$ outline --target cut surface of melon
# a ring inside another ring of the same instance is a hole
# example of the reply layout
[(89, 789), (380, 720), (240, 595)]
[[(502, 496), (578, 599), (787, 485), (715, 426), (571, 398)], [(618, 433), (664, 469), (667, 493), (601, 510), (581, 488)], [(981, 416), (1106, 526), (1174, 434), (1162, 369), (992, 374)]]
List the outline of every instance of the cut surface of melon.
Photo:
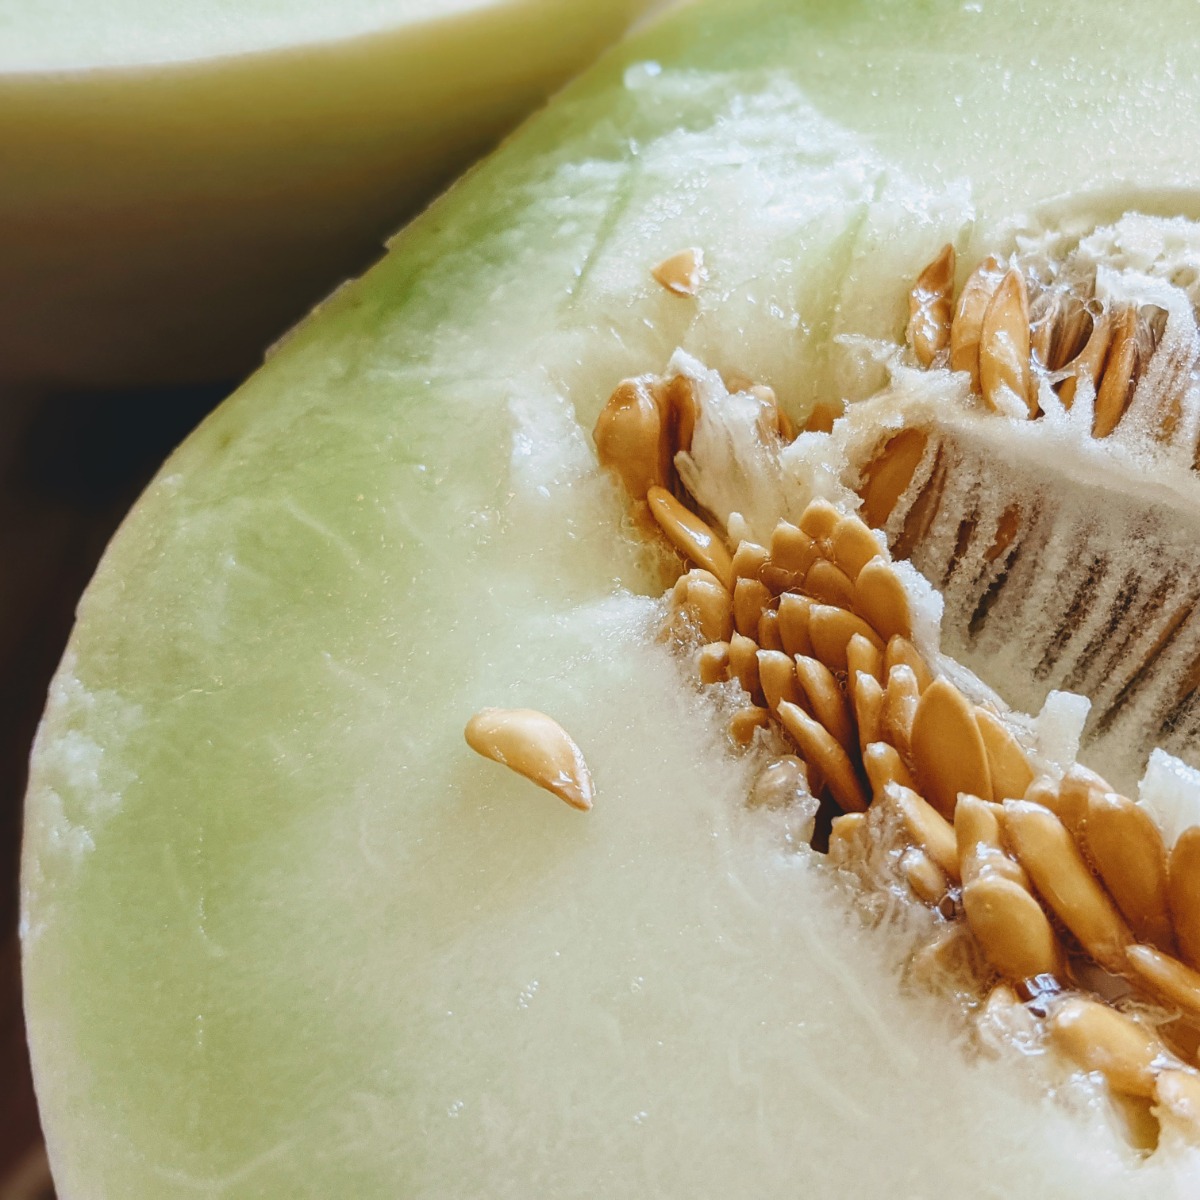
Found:
[(558, 0), (394, 0), (328, 5), (125, 2), (6, 4), (0, 11), (0, 365), (0, 381), (41, 385), (119, 386), (233, 378), (257, 366), (268, 344), (327, 290), (369, 263), (397, 224), (624, 29), (647, 6), (639, 0), (590, 0), (572, 5), (569, 20)]
[[(463, 20), (498, 7), (496, 0), (347, 0), (335, 7), (312, 0), (255, 0), (251, 4), (212, 0), (182, 5), (165, 0), (105, 0), (97, 5), (76, 0), (44, 0), (32, 5), (6, 0), (0, 6), (0, 24), (6, 35), (0, 46), (0, 73), (90, 70), (202, 60), (340, 40), (406, 26)], [(538, 5), (520, 0), (507, 6), (535, 17)]]
[[(1123, 6), (751, 4), (699, 4), (614, 54), (401, 236), (381, 265), (310, 320), (169, 462), (114, 541), (87, 595), (35, 749), (23, 874), (25, 981), (35, 1072), (58, 1188), (63, 1197), (695, 1196), (1191, 1196), (1200, 1174), (1193, 1149), (1171, 1143), (1145, 1161), (1114, 1139), (1103, 1099), (1068, 1079), (1048, 1094), (1039, 1066), (972, 1052), (953, 1013), (900, 976), (910, 931), (864, 929), (842, 888), (780, 813), (743, 811), (751, 766), (727, 753), (717, 717), (656, 639), (661, 581), (586, 433), (618, 380), (665, 364), (675, 349), (770, 384), (796, 416), (820, 398), (866, 396), (880, 379), (874, 357), (840, 335), (902, 339), (908, 283), (946, 240), (970, 261), (1009, 246), (1016, 231), (1109, 221), (1126, 209), (1199, 216), (1193, 107), (1179, 101), (1200, 47), (1200, 26), (1187, 3), (1157, 5), (1154, 22)], [(564, 725), (586, 756), (597, 790), (585, 816), (467, 750), (462, 727), (483, 706), (539, 709)], [(685, 247), (702, 247), (706, 275), (694, 298), (671, 294), (650, 270)]]

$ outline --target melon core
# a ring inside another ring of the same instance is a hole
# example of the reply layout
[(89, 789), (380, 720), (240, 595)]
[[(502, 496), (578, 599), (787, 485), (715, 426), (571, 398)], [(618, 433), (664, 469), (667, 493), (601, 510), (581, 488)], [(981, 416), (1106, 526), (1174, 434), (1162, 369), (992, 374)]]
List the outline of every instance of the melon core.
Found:
[(320, 295), (373, 259), (393, 227), (619, 33), (646, 5), (639, 0), (589, 0), (571, 6), (569, 20), (555, 0), (397, 0), (333, 4), (120, 2), (23, 4), (0, 3), (0, 372), (0, 380), (53, 386), (157, 384), (238, 376), (259, 363), (263, 349)]
[[(23, 874), (25, 981), (34, 1064), (56, 1182), (64, 1199), (187, 1197), (978, 1196), (1179, 1197), (1194, 1194), (1199, 1167), (1183, 1153), (1138, 1160), (1086, 1092), (1050, 1098), (1019, 1061), (968, 1054), (953, 1013), (899, 979), (904, 937), (863, 929), (840, 889), (782, 815), (744, 811), (751, 766), (727, 753), (717, 716), (655, 639), (661, 584), (586, 433), (621, 377), (663, 368), (678, 346), (712, 367), (768, 382), (796, 416), (820, 399), (865, 396), (879, 375), (861, 339), (900, 339), (910, 279), (949, 240), (967, 262), (1048, 226), (1090, 228), (1128, 209), (1198, 217), (1195, 105), (1180, 101), (1200, 49), (1200, 25), (1186, 2), (1157, 5), (1154, 28), (1129, 6), (931, 3), (860, 6), (719, 0), (690, 7), (610, 56), (398, 238), (386, 260), (307, 323), (168, 462), (115, 539), (86, 597), (35, 748)], [(581, 815), (468, 752), (461, 730), (486, 705), (549, 711), (583, 748), (597, 785), (594, 810)], [(708, 279), (694, 299), (673, 295), (650, 277), (651, 266), (686, 246), (702, 247)]]

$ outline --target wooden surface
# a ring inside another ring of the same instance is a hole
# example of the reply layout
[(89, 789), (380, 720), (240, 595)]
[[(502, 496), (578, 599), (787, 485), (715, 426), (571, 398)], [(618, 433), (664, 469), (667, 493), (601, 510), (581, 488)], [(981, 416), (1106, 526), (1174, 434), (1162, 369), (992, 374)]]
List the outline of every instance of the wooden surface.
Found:
[(112, 531), (165, 455), (225, 393), (224, 386), (178, 391), (121, 395), (41, 397), (0, 393), (0, 944), (0, 1200), (50, 1200), (54, 1195), (45, 1163), (29, 1071), (21, 1013), (17, 933), (20, 824), (28, 752), (49, 681), (69, 633), (74, 607)]

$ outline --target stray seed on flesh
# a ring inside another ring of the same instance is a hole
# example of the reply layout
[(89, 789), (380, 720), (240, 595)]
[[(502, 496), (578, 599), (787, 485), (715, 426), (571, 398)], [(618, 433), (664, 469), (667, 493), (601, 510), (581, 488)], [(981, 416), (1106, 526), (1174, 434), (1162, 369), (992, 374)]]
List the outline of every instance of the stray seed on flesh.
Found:
[(769, 714), (766, 709), (752, 704), (738, 710), (730, 720), (729, 729), (730, 737), (736, 745), (743, 748), (750, 745), (757, 730), (769, 728)]
[(691, 297), (696, 295), (705, 277), (702, 249), (692, 247), (681, 250), (662, 260), (651, 269), (652, 277), (669, 291), (680, 296)]
[(987, 308), (981, 327), (979, 349), (980, 388), (985, 402), (992, 410), (1015, 416), (1012, 400), (1019, 402), (1022, 414), (1037, 415), (1037, 400), (1032, 384), (1030, 351), (1029, 304), (1027, 287), (1021, 273), (1014, 268), (1004, 276)]
[(881, 557), (873, 559), (862, 568), (854, 582), (855, 607), (885, 642), (896, 636), (911, 639), (913, 632), (913, 614), (906, 590), (894, 568)]
[(698, 657), (698, 671), (701, 682), (706, 685), (710, 685), (725, 682), (730, 678), (730, 665), (729, 642), (722, 640), (705, 645), (701, 650)]
[(908, 487), (924, 455), (929, 436), (921, 430), (910, 427), (900, 431), (886, 442), (863, 471), (858, 493), (862, 500), (862, 515), (867, 524), (874, 528), (884, 529), (894, 508)]
[(594, 799), (594, 785), (582, 752), (562, 726), (547, 715), (531, 709), (484, 708), (471, 717), (464, 730), (467, 744), (480, 755), (506, 766), (580, 811), (590, 810)]
[(919, 275), (910, 293), (907, 339), (919, 363), (926, 367), (930, 366), (937, 354), (949, 345), (953, 312), (953, 295), (956, 259), (953, 245), (947, 244), (933, 261)]
[(1041, 907), (1029, 892), (1016, 883), (998, 874), (985, 874), (969, 879), (962, 887), (962, 901), (968, 925), (988, 961), (1002, 976), (1019, 985), (1042, 976), (1060, 977), (1062, 972), (1061, 954), (1053, 929)]
[(731, 558), (722, 540), (708, 525), (684, 506), (662, 487), (654, 486), (647, 491), (647, 498), (651, 513), (668, 539), (678, 551), (697, 565), (711, 572), (728, 591), (732, 588), (733, 571)]
[(1008, 799), (1023, 799), (1033, 781), (1034, 773), (1024, 752), (1015, 738), (1000, 719), (987, 709), (976, 705), (974, 712), (977, 725), (984, 743), (992, 785), (991, 799), (998, 802)]
[(1161, 834), (1148, 814), (1128, 798), (1110, 792), (1092, 794), (1088, 799), (1086, 813), (1086, 854), (1139, 941), (1147, 942), (1168, 953), (1174, 953), (1175, 946), (1168, 900), (1167, 855)]
[(937, 905), (947, 893), (948, 883), (946, 876), (929, 855), (919, 848), (910, 846), (902, 852), (898, 865), (902, 875), (915, 895), (926, 904)]
[(1193, 967), (1200, 967), (1200, 826), (1191, 826), (1180, 835), (1170, 853), (1169, 860), (1169, 903), (1181, 957)]
[(778, 715), (786, 731), (798, 745), (805, 760), (817, 768), (825, 778), (835, 800), (846, 811), (865, 811), (869, 803), (869, 799), (852, 762), (843, 748), (825, 728), (796, 705), (781, 703)]
[(808, 631), (814, 655), (834, 672), (845, 672), (848, 666), (847, 649), (850, 639), (856, 634), (863, 636), (882, 653), (884, 646), (872, 628), (859, 617), (841, 608), (820, 604), (813, 604), (809, 611)]
[(1200, 974), (1174, 958), (1146, 945), (1130, 945), (1127, 950), (1127, 964), (1139, 982), (1145, 985), (1150, 992), (1171, 1006), (1179, 1008), (1185, 1017), (1194, 1024), (1200, 1021)]
[(1157, 1037), (1137, 1022), (1101, 1003), (1079, 996), (1072, 996), (1063, 999), (1054, 1006), (1047, 1023), (1052, 1043), (1085, 1072), (1100, 1072), (1114, 1090), (1124, 1094), (1149, 1098), (1155, 1094), (1156, 1066), (1165, 1053), (1165, 1048)]
[(877, 681), (881, 681), (885, 661), (876, 646), (860, 635), (856, 634), (847, 642), (847, 671), (850, 681), (860, 671), (869, 675)]
[[(978, 265), (966, 282), (960, 294), (952, 324), (950, 347), (950, 369), (954, 371), (967, 371), (971, 378), (971, 392), (980, 392), (980, 341), (985, 314), (1003, 275), (998, 260), (991, 255)], [(876, 525), (875, 521), (868, 518), (869, 524)]]
[(960, 792), (986, 797), (992, 795), (990, 771), (985, 745), (976, 720), (973, 707), (949, 680), (937, 679), (920, 696), (912, 724), (912, 753), (917, 776), (923, 791), (935, 808), (946, 817), (952, 816)]
[(796, 678), (808, 702), (805, 706), (847, 751), (851, 752), (856, 746), (855, 728), (848, 704), (836, 679), (825, 665), (813, 658), (804, 656), (796, 656), (794, 669)]
[(888, 674), (894, 666), (901, 665), (906, 666), (914, 672), (919, 692), (923, 692), (934, 680), (924, 660), (909, 640), (899, 635), (895, 635), (889, 639), (884, 656), (884, 669)]
[(735, 628), (744, 636), (753, 638), (757, 636), (760, 619), (772, 599), (771, 594), (765, 585), (755, 578), (741, 578), (736, 581), (733, 596), (733, 608)]
[(1009, 800), (1004, 805), (1004, 833), (1018, 860), (1028, 873), (1037, 891), (1090, 955), (1107, 970), (1118, 973), (1126, 968), (1126, 950), (1133, 942), (1132, 934), (1107, 894), (1093, 876), (1071, 834), (1053, 812), (1033, 803)]
[(862, 751), (863, 762), (872, 790), (873, 800), (878, 800), (888, 784), (896, 784), (915, 791), (916, 785), (907, 767), (894, 747), (886, 742), (875, 741), (868, 743)]

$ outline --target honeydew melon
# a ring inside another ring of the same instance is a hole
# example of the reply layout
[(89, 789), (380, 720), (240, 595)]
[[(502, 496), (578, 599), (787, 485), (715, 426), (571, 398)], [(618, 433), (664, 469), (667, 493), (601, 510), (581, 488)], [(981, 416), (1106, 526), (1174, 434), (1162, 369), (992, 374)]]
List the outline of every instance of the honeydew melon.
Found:
[[(819, 399), (865, 397), (879, 377), (861, 339), (902, 340), (908, 283), (948, 240), (966, 262), (1009, 247), (1019, 232), (1100, 224), (1127, 210), (1200, 217), (1194, 85), (1200, 25), (1184, 0), (1156, 5), (1153, 22), (1130, 6), (704, 1), (650, 29), (607, 58), (395, 240), (385, 261), (322, 308), (168, 462), (117, 535), (86, 595), (35, 746), (23, 871), (24, 967), (32, 1056), (55, 1177), (62, 1197), (725, 1196), (1189, 1196), (1200, 1178), (1195, 1151), (1171, 1143), (1146, 1160), (1121, 1143), (1095, 1094), (1065, 1087), (1054, 1097), (1016, 1055), (980, 1056), (942, 998), (903, 984), (904, 929), (868, 929), (787, 812), (744, 810), (754, 762), (727, 752), (716, 713), (656, 638), (661, 565), (626, 520), (623, 497), (599, 468), (587, 431), (620, 378), (664, 367), (677, 347), (714, 368), (768, 382), (797, 419)], [(569, 729), (595, 777), (595, 808), (583, 816), (470, 753), (461, 732), (472, 712), (489, 705), (543, 709)], [(690, 245), (703, 249), (706, 280), (692, 299), (654, 281), (652, 265)]]
[(233, 378), (259, 363), (263, 349), (325, 291), (375, 258), (384, 235), (620, 32), (646, 5), (639, 0), (588, 0), (565, 7), (557, 0), (407, 0), (234, 4), (213, 0), (193, 4), (6, 0), (0, 7), (0, 367), (0, 380), (49, 385), (121, 385)]

